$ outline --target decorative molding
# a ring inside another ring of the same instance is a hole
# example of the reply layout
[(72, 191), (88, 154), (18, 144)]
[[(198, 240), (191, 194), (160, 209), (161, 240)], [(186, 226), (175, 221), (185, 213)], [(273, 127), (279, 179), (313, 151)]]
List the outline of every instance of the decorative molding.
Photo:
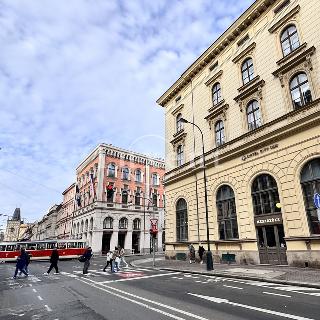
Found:
[(180, 104), (179, 106), (174, 109), (171, 113), (172, 115), (176, 115), (177, 113), (183, 109), (184, 105), (185, 104)]
[(295, 56), (302, 51), (307, 47), (307, 43), (306, 42), (302, 44), (297, 48), (287, 55), (282, 58), (276, 62), (278, 66), (279, 64), (280, 66)]
[(237, 63), (241, 60), (246, 56), (252, 53), (253, 49), (256, 47), (256, 43), (254, 42), (251, 44), (245, 49), (241, 52), (235, 57), (233, 58), (232, 62)]
[(268, 30), (271, 33), (273, 33), (285, 24), (297, 14), (300, 10), (300, 5), (297, 5), (289, 12), (283, 17), (273, 24)]
[(174, 146), (179, 142), (183, 142), (181, 143), (184, 144), (185, 138), (187, 134), (188, 133), (186, 133), (182, 130), (180, 130), (174, 138), (174, 139), (169, 142)]
[(223, 70), (221, 70), (217, 72), (212, 76), (205, 82), (205, 85), (208, 86), (210, 85), (218, 79), (223, 74)]
[(305, 62), (304, 67), (310, 69), (308, 70), (312, 70), (313, 68), (311, 57), (314, 53), (315, 52), (315, 48), (313, 45), (312, 47), (304, 51), (298, 55), (291, 59), (285, 63), (279, 68), (273, 72), (272, 73), (274, 76), (279, 78), (282, 87), (284, 87), (285, 86), (284, 75), (295, 68)]
[(224, 103), (224, 101), (223, 99), (223, 103), (218, 105), (219, 106), (214, 106), (209, 109), (209, 113), (204, 119), (208, 121), (209, 122), (210, 130), (211, 128), (213, 123), (218, 116), (222, 115), (223, 120), (225, 121), (226, 119), (226, 112), (229, 107), (229, 105)]

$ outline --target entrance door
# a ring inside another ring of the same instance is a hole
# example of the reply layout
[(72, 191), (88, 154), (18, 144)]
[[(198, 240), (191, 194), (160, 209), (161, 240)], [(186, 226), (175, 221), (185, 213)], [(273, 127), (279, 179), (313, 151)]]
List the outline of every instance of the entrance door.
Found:
[(111, 233), (107, 233), (105, 232), (103, 233), (102, 244), (102, 254), (106, 254), (110, 249), (110, 243), (111, 237)]
[(124, 248), (125, 244), (125, 241), (126, 233), (120, 233), (119, 231), (118, 236), (118, 245), (122, 248)]
[(134, 253), (140, 253), (140, 248), (139, 250), (140, 244), (140, 233), (138, 232), (133, 232), (132, 235), (132, 248), (134, 251)]
[(258, 243), (259, 249), (260, 263), (265, 264), (271, 264), (275, 265), (280, 264), (287, 264), (286, 253), (286, 246), (284, 238), (284, 232), (283, 225), (265, 225), (267, 226), (257, 227), (257, 233)]

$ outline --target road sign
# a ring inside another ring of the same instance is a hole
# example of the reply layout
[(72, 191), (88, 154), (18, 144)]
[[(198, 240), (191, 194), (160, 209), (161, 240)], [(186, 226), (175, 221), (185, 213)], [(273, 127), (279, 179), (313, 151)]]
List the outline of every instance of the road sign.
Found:
[(320, 194), (316, 193), (314, 195), (314, 203), (317, 209), (320, 209)]

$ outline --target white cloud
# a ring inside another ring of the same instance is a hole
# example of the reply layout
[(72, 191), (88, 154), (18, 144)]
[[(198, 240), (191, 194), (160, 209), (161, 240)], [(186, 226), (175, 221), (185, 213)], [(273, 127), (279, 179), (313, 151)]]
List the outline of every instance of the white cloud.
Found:
[(135, 149), (141, 152), (163, 155), (164, 141), (164, 129), (163, 110), (155, 105), (155, 100), (170, 86), (204, 49), (208, 47), (240, 13), (246, 9), (253, 1), (220, 0), (138, 1), (72, 0), (65, 2), (50, 0), (0, 0), (0, 124), (0, 182), (0, 211), (11, 214), (16, 206), (21, 206), (23, 216), (31, 220), (43, 215), (52, 204), (62, 201), (61, 192), (73, 181), (76, 166), (88, 152), (101, 142), (111, 143), (124, 148)]

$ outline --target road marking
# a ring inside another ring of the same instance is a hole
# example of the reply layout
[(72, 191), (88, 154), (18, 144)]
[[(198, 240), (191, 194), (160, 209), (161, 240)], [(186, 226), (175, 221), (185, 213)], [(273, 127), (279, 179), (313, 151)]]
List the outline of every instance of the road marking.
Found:
[[(100, 283), (97, 283), (97, 285), (88, 283), (85, 280), (79, 279), (78, 280), (98, 289), (106, 292), (121, 298), (132, 302), (146, 307), (147, 308), (166, 315), (173, 318), (178, 319), (184, 319), (182, 318), (181, 318), (150, 306), (146, 304), (140, 302), (136, 300), (137, 299), (156, 305), (182, 314), (192, 318), (192, 319), (205, 320), (209, 320), (209, 319), (202, 317), (186, 311), (158, 302), (141, 297), (116, 288), (104, 285)], [(130, 298), (123, 296), (126, 295), (134, 298), (134, 299), (130, 299)], [(88, 280), (90, 279), (85, 279)], [(112, 290), (114, 291), (109, 291)], [(115, 293), (118, 292), (120, 293)]]
[(226, 285), (222, 285), (225, 287), (236, 289), (243, 290), (243, 288), (239, 287), (232, 286)]
[(51, 312), (52, 310), (48, 305), (44, 305), (48, 312)]
[(265, 294), (278, 296), (287, 297), (291, 298), (291, 296), (287, 295), (274, 293), (270, 292), (262, 292)]
[(105, 283), (120, 282), (136, 280), (152, 278), (165, 276), (169, 276), (177, 274), (180, 274), (180, 272), (172, 272), (174, 273), (169, 273), (153, 275), (137, 277), (121, 279), (115, 280), (111, 280), (102, 282), (100, 283)]
[(32, 288), (33, 292), (37, 292), (37, 290), (33, 288), (33, 290)]
[(226, 299), (219, 298), (201, 295), (191, 293), (187, 293), (190, 295), (207, 300), (217, 303), (225, 303), (234, 306), (251, 310), (258, 311), (264, 313), (275, 315), (281, 317), (297, 320), (316, 320), (310, 318), (302, 317), (290, 314), (288, 314), (271, 310), (252, 306), (243, 304), (237, 303), (232, 302)]
[(43, 301), (42, 300), (44, 299), (40, 296), (37, 296), (39, 300)]

